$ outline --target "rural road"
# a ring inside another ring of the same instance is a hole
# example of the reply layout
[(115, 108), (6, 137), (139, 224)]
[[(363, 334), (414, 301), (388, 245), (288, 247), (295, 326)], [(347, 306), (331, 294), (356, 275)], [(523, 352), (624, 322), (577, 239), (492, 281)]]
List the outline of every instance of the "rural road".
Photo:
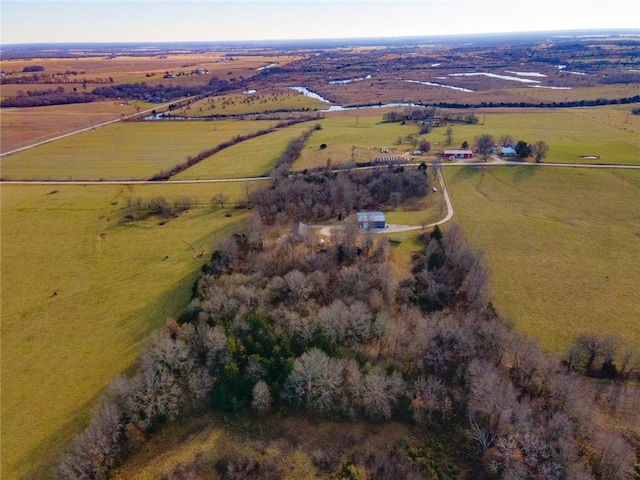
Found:
[[(142, 115), (164, 107), (168, 107), (171, 103), (175, 103), (176, 101), (158, 105), (124, 117), (110, 120), (86, 127), (64, 134), (53, 137), (31, 144), (5, 152), (0, 153), (0, 157), (7, 156), (15, 153), (33, 148), (45, 144), (88, 131), (122, 121), (130, 119), (139, 115)], [(196, 98), (196, 96), (193, 96), (182, 99), (177, 100), (179, 101), (184, 101)]]
[[(139, 180), (121, 181), (0, 181), (0, 185), (127, 185), (160, 184), (168, 185), (175, 184), (196, 184), (242, 182), (262, 181), (272, 178), (268, 176), (252, 177), (216, 179), (182, 180), (152, 181)], [(481, 166), (538, 166), (580, 168), (598, 168), (631, 169), (640, 170), (640, 165), (626, 165), (614, 164), (610, 165), (598, 164), (562, 163), (526, 163), (502, 160), (497, 157), (492, 157), (494, 161), (486, 162), (456, 162), (438, 163), (440, 167), (451, 166), (470, 166), (474, 167)], [(447, 208), (447, 215), (436, 222), (423, 226), (392, 225), (390, 229), (382, 230), (378, 233), (390, 233), (394, 231), (406, 231), (433, 227), (447, 222), (454, 216), (454, 208), (440, 168), (436, 168), (437, 174)], [(381, 168), (387, 168), (388, 164), (379, 166), (361, 167), (355, 169), (362, 170)], [(323, 227), (321, 234), (330, 235), (330, 228), (336, 227)], [(415, 163), (401, 165), (406, 166), (416, 165)], [(430, 166), (435, 166), (431, 162)]]

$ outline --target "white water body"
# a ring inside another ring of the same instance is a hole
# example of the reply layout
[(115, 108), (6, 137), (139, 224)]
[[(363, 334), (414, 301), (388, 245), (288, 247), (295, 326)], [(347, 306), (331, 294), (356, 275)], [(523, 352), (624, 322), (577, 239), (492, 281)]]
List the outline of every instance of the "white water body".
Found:
[(405, 82), (412, 83), (416, 83), (424, 85), (437, 87), (444, 88), (461, 91), (466, 92), (473, 92), (473, 90), (467, 89), (465, 88), (448, 85), (433, 82), (429, 82), (412, 80), (404, 80)]
[(538, 78), (546, 77), (546, 75), (538, 72), (521, 72), (515, 71), (505, 70), (506, 73), (509, 73), (514, 74), (519, 76), (530, 77), (540, 77)]
[(571, 87), (559, 87), (553, 86), (535, 85), (531, 85), (528, 87), (533, 88), (542, 88), (546, 89), (563, 90), (569, 90), (573, 88)]
[(298, 92), (308, 97), (316, 99), (326, 103), (331, 103), (331, 102), (320, 95), (314, 92), (309, 90), (305, 87), (301, 86), (291, 86), (293, 87), (289, 87), (289, 88)]
[(333, 85), (339, 85), (346, 84), (359, 81), (370, 79), (373, 77), (369, 74), (364, 77), (361, 77), (349, 79), (337, 80), (329, 81), (328, 84)]
[[(423, 108), (426, 106), (412, 103), (390, 103), (388, 104), (382, 104), (359, 106), (350, 106), (332, 105), (325, 109), (317, 110), (322, 113), (341, 111), (365, 109), (374, 109), (392, 107), (419, 107)], [(290, 88), (306, 96), (320, 100), (326, 103), (332, 103), (315, 92), (308, 90), (306, 87), (296, 86)]]
[(500, 79), (525, 83), (541, 83), (538, 81), (525, 78), (521, 78), (517, 77), (500, 75), (490, 73), (482, 72), (472, 72), (468, 73), (460, 73), (448, 74), (452, 77), (461, 76), (483, 76)]
[(426, 108), (426, 106), (418, 104), (410, 103), (389, 103), (387, 104), (382, 104), (359, 106), (348, 106), (346, 107), (338, 105), (333, 105), (327, 109), (319, 110), (319, 112), (324, 113), (340, 111), (356, 110), (367, 109), (375, 109), (397, 107), (411, 107)]
[(271, 63), (271, 64), (261, 67), (257, 68), (257, 71), (261, 71), (269, 69), (274, 67), (278, 65), (278, 63)]

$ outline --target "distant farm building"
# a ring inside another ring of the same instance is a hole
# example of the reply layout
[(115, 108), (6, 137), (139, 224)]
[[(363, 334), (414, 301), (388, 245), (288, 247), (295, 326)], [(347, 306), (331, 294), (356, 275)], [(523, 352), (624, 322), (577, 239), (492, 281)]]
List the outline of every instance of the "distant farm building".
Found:
[(503, 148), (502, 146), (501, 154), (504, 156), (515, 156), (516, 154), (515, 149), (512, 147), (508, 146), (504, 146)]
[(386, 221), (385, 216), (383, 212), (357, 212), (357, 221), (359, 229), (363, 230), (380, 229), (386, 229)]
[(474, 154), (473, 154), (472, 150), (466, 149), (462, 149), (458, 150), (443, 150), (443, 158), (451, 160), (454, 159), (466, 159), (473, 158)]

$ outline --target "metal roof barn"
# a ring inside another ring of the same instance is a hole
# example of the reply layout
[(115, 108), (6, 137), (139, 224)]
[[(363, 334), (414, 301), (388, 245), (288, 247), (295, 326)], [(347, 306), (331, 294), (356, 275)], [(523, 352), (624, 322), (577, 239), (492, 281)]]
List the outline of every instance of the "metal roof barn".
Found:
[(385, 214), (382, 212), (357, 212), (357, 219), (358, 225), (361, 230), (382, 229), (386, 228), (386, 223)]

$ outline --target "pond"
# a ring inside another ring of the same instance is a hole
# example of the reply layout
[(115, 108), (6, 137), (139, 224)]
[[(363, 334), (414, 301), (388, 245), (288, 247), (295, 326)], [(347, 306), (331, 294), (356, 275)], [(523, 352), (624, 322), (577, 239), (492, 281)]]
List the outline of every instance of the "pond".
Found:
[(373, 77), (370, 75), (366, 75), (365, 77), (361, 77), (348, 79), (338, 80), (333, 80), (328, 82), (329, 85), (340, 85), (370, 79)]

